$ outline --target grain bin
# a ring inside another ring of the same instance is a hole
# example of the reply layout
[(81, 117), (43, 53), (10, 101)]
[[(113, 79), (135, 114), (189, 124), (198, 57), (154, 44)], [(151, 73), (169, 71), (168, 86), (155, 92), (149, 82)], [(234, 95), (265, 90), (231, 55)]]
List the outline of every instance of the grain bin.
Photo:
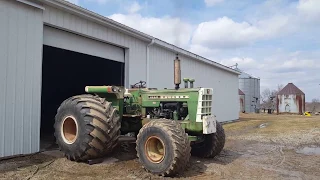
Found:
[(241, 75), (239, 75), (239, 88), (245, 95), (245, 112), (249, 113), (256, 112), (258, 111), (255, 109), (260, 109), (260, 79), (244, 72), (241, 72)]

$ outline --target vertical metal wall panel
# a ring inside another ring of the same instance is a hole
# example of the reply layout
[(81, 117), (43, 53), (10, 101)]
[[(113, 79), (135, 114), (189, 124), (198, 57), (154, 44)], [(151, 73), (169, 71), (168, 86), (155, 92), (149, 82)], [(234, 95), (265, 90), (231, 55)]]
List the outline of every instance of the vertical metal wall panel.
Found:
[(239, 99), (240, 109), (239, 108), (240, 112), (243, 112), (245, 109), (245, 95), (239, 95)]
[[(218, 122), (234, 120), (239, 118), (239, 114), (240, 106), (239, 108), (238, 81), (238, 76), (215, 67), (198, 61), (185, 56), (179, 55), (181, 62), (181, 70), (182, 78), (186, 77), (195, 79), (195, 87), (206, 87), (213, 88), (213, 106), (212, 111), (217, 116)], [(175, 58), (175, 53), (167, 50), (154, 44), (150, 49), (150, 87), (165, 88), (174, 88), (174, 79), (173, 81), (174, 73), (173, 61)], [(183, 89), (183, 80), (180, 86)]]
[(91, 38), (100, 40), (107, 43), (112, 44), (125, 48), (129, 48), (128, 54), (130, 58), (128, 59), (129, 65), (126, 66), (128, 69), (129, 74), (125, 74), (128, 84), (133, 84), (141, 80), (146, 80), (146, 47), (148, 43), (120, 32), (84, 18), (80, 17), (74, 15), (56, 8), (49, 6), (45, 5), (44, 18), (44, 22), (46, 25), (55, 27), (64, 30)]
[(42, 58), (41, 52), (42, 48), (42, 30), (43, 32), (42, 10), (30, 6), (16, 1), (0, 1), (0, 22), (3, 26), (0, 29), (0, 91), (2, 92), (0, 96), (0, 124), (1, 128), (0, 157), (22, 154), (27, 154), (39, 151), (40, 125), (41, 72)]
[[(255, 107), (252, 105), (256, 105), (256, 108), (260, 108), (260, 80), (256, 78), (247, 78), (243, 77), (242, 79), (240, 76), (239, 81), (239, 88), (244, 92), (245, 96), (245, 111), (249, 113), (251, 112), (255, 112)], [(254, 97), (258, 97), (259, 98), (257, 103), (254, 103), (251, 101), (255, 101)]]
[(257, 92), (256, 90), (256, 94), (259, 98), (257, 105), (257, 108), (261, 109), (259, 108), (261, 108), (260, 103), (260, 98), (261, 100), (260, 94), (261, 90), (260, 92), (260, 79), (257, 79), (257, 83), (256, 88)]

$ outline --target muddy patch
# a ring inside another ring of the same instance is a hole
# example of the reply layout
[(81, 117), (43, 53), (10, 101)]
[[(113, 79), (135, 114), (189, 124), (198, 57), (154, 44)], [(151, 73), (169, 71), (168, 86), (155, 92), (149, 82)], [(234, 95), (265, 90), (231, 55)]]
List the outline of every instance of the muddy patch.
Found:
[[(246, 114), (237, 123), (223, 124), (226, 134), (226, 143), (221, 153), (214, 158), (199, 158), (192, 156), (186, 169), (173, 178), (170, 179), (201, 179), (205, 180), (224, 179), (292, 179), (320, 179), (320, 145), (320, 116), (307, 117), (288, 115), (274, 115)], [(136, 154), (134, 137), (122, 137), (119, 141), (119, 146), (100, 163), (92, 165), (70, 161), (65, 158), (61, 152), (52, 150), (30, 156), (0, 161), (0, 180), (19, 179), (84, 179), (89, 180), (126, 179), (168, 179), (152, 175), (144, 170), (138, 160)]]

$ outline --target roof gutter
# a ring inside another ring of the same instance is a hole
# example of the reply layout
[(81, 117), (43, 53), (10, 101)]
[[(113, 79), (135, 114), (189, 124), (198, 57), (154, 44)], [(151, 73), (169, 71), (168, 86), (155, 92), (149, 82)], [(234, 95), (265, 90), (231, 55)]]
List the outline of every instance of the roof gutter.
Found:
[(27, 0), (15, 0), (21, 3), (23, 3), (30, 6), (43, 10), (44, 10), (46, 9), (42, 6), (35, 3), (31, 2)]
[(147, 71), (146, 79), (146, 83), (148, 87), (149, 85), (150, 75), (149, 73), (150, 69), (149, 65), (150, 67), (150, 59), (149, 55), (150, 55), (149, 51), (149, 47), (153, 45), (155, 42), (155, 38), (153, 38), (151, 42), (147, 45), (147, 49), (146, 64), (146, 73)]

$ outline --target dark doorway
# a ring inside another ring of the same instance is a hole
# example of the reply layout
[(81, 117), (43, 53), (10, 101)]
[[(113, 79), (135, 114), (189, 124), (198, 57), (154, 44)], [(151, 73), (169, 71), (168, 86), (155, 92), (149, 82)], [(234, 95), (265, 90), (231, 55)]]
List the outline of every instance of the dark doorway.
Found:
[(54, 126), (54, 119), (57, 109), (64, 100), (71, 96), (77, 95), (86, 93), (84, 92), (85, 86), (90, 85), (113, 85), (124, 86), (124, 63), (114, 61), (75, 52), (57, 48), (44, 45), (43, 48), (42, 81), (41, 113), (41, 149), (48, 149), (50, 146), (55, 144), (53, 124)]

